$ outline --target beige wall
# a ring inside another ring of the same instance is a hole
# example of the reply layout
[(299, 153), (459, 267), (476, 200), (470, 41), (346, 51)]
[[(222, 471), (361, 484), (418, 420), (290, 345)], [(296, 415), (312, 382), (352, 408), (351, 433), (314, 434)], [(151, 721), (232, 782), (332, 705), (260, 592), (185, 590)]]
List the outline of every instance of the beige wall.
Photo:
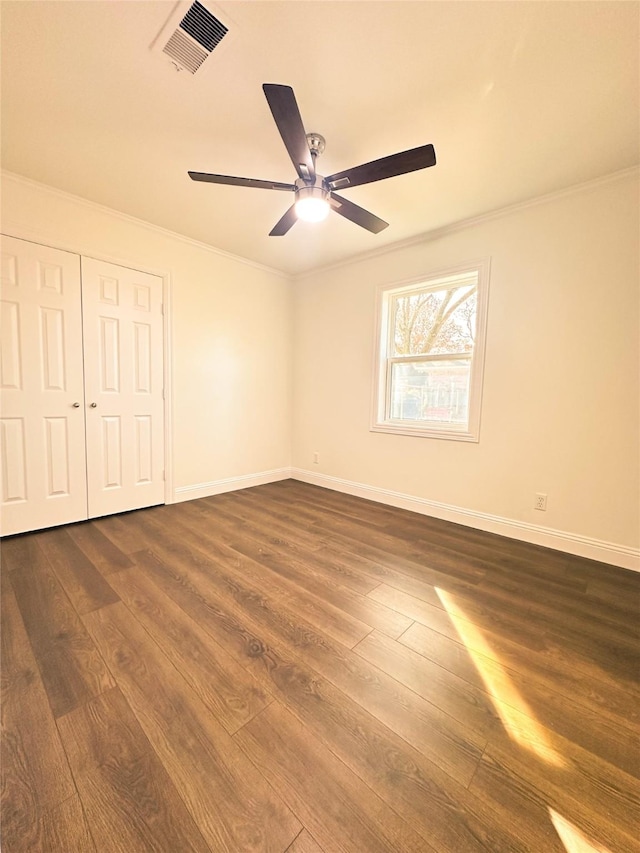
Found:
[[(294, 290), (294, 422), (293, 463), (296, 468), (471, 511), (479, 516), (495, 516), (525, 526), (533, 525), (631, 548), (639, 545), (638, 372), (638, 177), (629, 175), (552, 199), (432, 239), (300, 279)], [(486, 256), (491, 258), (489, 313), (480, 442), (476, 444), (369, 432), (376, 287)], [(532, 509), (535, 492), (549, 494), (546, 514)], [(320, 465), (313, 464), (313, 452), (320, 453)]]
[(170, 273), (171, 291), (173, 454), (173, 486), (177, 489), (289, 467), (290, 461), (291, 389), (291, 284), (287, 278), (111, 212), (34, 184), (3, 176), (2, 229), (6, 233), (155, 272)]
[[(216, 483), (294, 466), (297, 475), (343, 489), (355, 484), (418, 498), (417, 509), (479, 526), (627, 565), (638, 561), (628, 553), (639, 545), (638, 370), (638, 175), (618, 178), (373, 257), (291, 281), (278, 274), (30, 182), (4, 176), (2, 230), (30, 239), (160, 273), (170, 273), (172, 298), (173, 486), (179, 499), (217, 491)], [(374, 433), (369, 432), (376, 287), (482, 257), (492, 258), (481, 436), (478, 444)], [(548, 493), (547, 513), (532, 510), (534, 492)], [(533, 528), (565, 534), (565, 544), (531, 534)], [(609, 552), (580, 548), (586, 540), (615, 546)], [(511, 529), (490, 524), (487, 519), (504, 520)], [(320, 453), (320, 465), (313, 464), (313, 452)]]

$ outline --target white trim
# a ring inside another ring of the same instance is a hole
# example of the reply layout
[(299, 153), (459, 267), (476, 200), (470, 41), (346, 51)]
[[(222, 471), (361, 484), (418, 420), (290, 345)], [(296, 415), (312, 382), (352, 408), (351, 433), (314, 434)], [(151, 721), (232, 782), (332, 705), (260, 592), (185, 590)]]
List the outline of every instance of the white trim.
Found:
[[(67, 200), (90, 208), (96, 211), (114, 216), (119, 219), (136, 225), (225, 258), (277, 276), (292, 280), (293, 276), (286, 272), (248, 259), (163, 227), (90, 200), (12, 172), (1, 170), (2, 180), (12, 180), (17, 183), (32, 187)], [(25, 230), (29, 226), (17, 226)]]
[(409, 495), (332, 476), (317, 474), (305, 469), (291, 468), (291, 478), (370, 500), (504, 536), (617, 566), (627, 569), (640, 572), (640, 549), (599, 540), (577, 534), (553, 529)]
[(250, 260), (181, 234), (65, 191), (6, 170), (0, 170), (1, 179), (9, 179), (27, 186), (31, 186), (102, 212), (109, 213), (121, 219), (221, 256), (292, 281), (301, 280), (319, 273), (323, 273), (382, 256), (386, 254), (441, 238), (455, 232), (565, 197), (585, 192), (632, 177), (640, 175), (640, 167), (633, 166), (588, 181), (496, 209), (442, 226), (409, 238), (391, 243), (344, 259), (297, 273), (290, 273)]
[(387, 254), (439, 239), (450, 234), (466, 229), (562, 198), (588, 191), (632, 177), (640, 176), (640, 167), (633, 166), (588, 181), (486, 212), (476, 216), (456, 221), (409, 238), (385, 245), (338, 261), (323, 265), (295, 274), (295, 280), (302, 280), (320, 273), (324, 273), (383, 256)]
[(471, 431), (453, 425), (448, 429), (437, 426), (437, 422), (421, 421), (407, 421), (371, 423), (370, 432), (425, 438), (460, 441), (475, 443), (479, 443), (479, 435), (477, 431)]
[(178, 487), (174, 489), (172, 502), (176, 503), (256, 486), (291, 478), (291, 470), (289, 466), (253, 474), (242, 475), (204, 483)]
[(173, 503), (173, 389), (172, 379), (174, 374), (173, 355), (173, 323), (172, 300), (172, 284), (171, 273), (163, 274), (163, 332), (164, 354), (164, 421), (165, 491), (164, 489), (165, 504)]
[(168, 281), (172, 274), (165, 268), (153, 267), (143, 264), (139, 264), (130, 257), (117, 256), (104, 253), (88, 247), (79, 246), (77, 242), (56, 239), (52, 240), (41, 231), (14, 222), (3, 220), (0, 231), (2, 235), (56, 249), (69, 252), (87, 258), (112, 264), (163, 278)]

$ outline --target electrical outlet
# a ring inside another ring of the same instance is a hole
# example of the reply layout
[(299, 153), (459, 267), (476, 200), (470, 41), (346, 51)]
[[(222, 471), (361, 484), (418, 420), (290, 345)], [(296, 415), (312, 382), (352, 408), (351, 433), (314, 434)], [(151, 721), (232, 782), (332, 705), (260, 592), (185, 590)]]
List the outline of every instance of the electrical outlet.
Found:
[(534, 500), (534, 509), (540, 511), (546, 511), (547, 507), (547, 495), (542, 493), (536, 493)]
[(319, 454), (318, 452), (314, 452), (313, 455), (313, 463), (315, 464), (319, 464)]

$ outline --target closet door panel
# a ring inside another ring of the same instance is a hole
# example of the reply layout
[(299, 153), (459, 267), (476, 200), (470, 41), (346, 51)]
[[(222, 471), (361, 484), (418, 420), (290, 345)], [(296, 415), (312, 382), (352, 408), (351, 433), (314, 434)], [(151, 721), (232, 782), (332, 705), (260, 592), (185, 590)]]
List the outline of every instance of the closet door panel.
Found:
[(82, 258), (83, 313), (87, 414), (87, 441), (89, 518), (157, 504), (164, 502), (164, 436), (162, 280), (158, 277), (104, 262)]
[(0, 533), (6, 535), (76, 521), (87, 517), (87, 508), (80, 268), (80, 256), (3, 235), (1, 244), (0, 369)]

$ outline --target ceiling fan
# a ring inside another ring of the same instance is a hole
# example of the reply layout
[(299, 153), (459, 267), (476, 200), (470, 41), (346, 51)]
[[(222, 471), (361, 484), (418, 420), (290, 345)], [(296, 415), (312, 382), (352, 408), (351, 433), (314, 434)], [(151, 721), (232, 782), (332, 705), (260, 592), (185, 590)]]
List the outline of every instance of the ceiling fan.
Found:
[(349, 220), (373, 233), (378, 233), (387, 227), (388, 223), (336, 193), (336, 191), (381, 180), (415, 171), (435, 165), (436, 159), (433, 145), (429, 144), (385, 157), (324, 177), (316, 173), (316, 159), (325, 150), (325, 139), (318, 133), (306, 133), (292, 87), (265, 83), (263, 90), (282, 139), (298, 175), (294, 184), (190, 171), (189, 176), (194, 181), (295, 192), (295, 201), (270, 232), (269, 236), (283, 236), (299, 218), (309, 221), (319, 221), (325, 218), (331, 209)]

